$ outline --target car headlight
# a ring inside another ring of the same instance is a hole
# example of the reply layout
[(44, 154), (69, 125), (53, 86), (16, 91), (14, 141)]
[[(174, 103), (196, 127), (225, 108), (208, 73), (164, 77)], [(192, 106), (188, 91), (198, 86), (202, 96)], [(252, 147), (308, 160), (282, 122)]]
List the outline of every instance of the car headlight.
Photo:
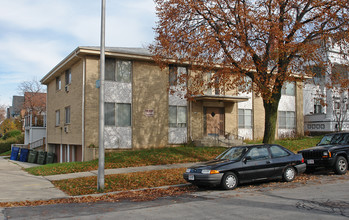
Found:
[(217, 170), (202, 170), (201, 173), (204, 174), (217, 174), (220, 172)]
[(328, 158), (332, 157), (331, 152), (327, 151), (324, 151), (322, 157), (325, 158), (330, 157)]
[(186, 168), (186, 173), (190, 173), (191, 171), (191, 169), (189, 167), (187, 170)]

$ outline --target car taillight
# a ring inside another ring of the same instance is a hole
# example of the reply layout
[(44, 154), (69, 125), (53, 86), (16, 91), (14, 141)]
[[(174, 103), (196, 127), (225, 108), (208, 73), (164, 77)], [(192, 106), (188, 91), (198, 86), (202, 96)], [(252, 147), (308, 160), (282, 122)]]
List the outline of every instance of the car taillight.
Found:
[(303, 157), (301, 161), (303, 164), (305, 162)]

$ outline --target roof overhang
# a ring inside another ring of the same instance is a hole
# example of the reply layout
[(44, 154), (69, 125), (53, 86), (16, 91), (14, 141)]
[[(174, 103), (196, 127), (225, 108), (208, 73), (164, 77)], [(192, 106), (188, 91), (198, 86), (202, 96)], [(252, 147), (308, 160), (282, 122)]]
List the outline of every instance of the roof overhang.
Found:
[[(73, 64), (79, 61), (82, 57), (89, 56), (100, 56), (100, 47), (78, 47), (73, 51), (59, 63), (49, 72), (40, 80), (41, 83), (46, 85), (57, 76), (67, 69)], [(149, 61), (153, 61), (152, 55), (144, 49), (140, 48), (111, 48), (107, 47), (105, 50), (105, 56), (107, 56), (125, 59), (140, 60)]]
[(195, 96), (194, 99), (198, 101), (212, 101), (229, 102), (235, 103), (247, 101), (249, 100), (249, 97), (234, 96), (222, 95), (203, 95), (201, 96)]

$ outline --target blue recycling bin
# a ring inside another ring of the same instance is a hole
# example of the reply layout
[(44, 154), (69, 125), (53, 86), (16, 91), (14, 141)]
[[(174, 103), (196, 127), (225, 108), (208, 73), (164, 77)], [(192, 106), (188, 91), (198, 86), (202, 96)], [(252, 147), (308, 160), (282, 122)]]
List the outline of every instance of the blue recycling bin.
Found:
[(11, 153), (10, 160), (17, 160), (18, 155), (19, 151), (19, 147), (12, 147)]
[(29, 149), (22, 148), (20, 151), (20, 154), (19, 161), (23, 162), (27, 162), (29, 153)]

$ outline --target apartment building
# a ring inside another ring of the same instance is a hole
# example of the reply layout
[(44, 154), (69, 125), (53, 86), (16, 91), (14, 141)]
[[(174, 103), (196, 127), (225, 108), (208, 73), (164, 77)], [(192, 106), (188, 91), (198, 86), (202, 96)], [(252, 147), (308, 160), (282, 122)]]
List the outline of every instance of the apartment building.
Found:
[[(252, 139), (262, 138), (264, 130), (264, 110), (261, 98), (251, 94), (238, 94), (237, 90), (229, 91), (213, 89), (205, 91), (204, 95), (196, 96), (191, 100), (186, 100), (183, 89), (187, 84), (179, 81), (174, 73), (187, 74), (194, 74), (189, 66), (170, 65), (162, 70), (153, 60), (152, 56), (146, 49), (138, 48), (116, 48), (108, 47), (106, 51), (105, 90), (105, 115), (104, 145), (107, 151), (126, 149), (134, 149), (171, 146), (200, 140), (209, 137), (224, 139), (237, 139), (239, 135)], [(47, 88), (47, 138), (48, 150), (57, 154), (58, 162), (75, 161), (84, 161), (96, 158), (98, 152), (99, 78), (100, 56), (98, 47), (78, 47), (49, 72), (41, 81)], [(303, 121), (302, 88), (293, 86), (294, 93), (285, 99), (280, 110), (284, 112), (280, 118), (282, 125), (280, 132), (303, 132)]]

